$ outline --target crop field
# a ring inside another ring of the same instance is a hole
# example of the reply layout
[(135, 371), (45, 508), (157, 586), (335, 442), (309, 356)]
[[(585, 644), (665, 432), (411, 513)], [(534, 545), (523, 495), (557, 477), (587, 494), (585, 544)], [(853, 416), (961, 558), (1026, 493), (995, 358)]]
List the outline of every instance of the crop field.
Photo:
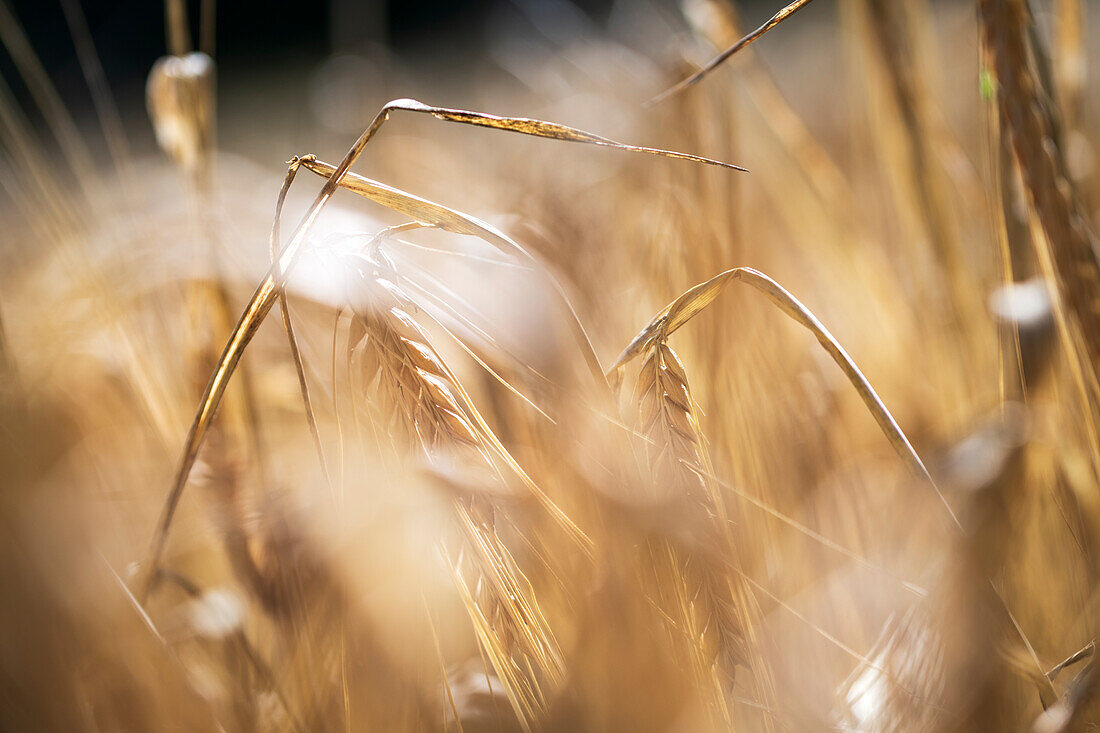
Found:
[(1100, 49), (1100, 3), (1080, 0), (500, 0), (488, 2), (290, 2), (0, 0), (0, 731), (861, 731), (1085, 731), (1100, 728), (1100, 674), (1093, 647), (1100, 623)]

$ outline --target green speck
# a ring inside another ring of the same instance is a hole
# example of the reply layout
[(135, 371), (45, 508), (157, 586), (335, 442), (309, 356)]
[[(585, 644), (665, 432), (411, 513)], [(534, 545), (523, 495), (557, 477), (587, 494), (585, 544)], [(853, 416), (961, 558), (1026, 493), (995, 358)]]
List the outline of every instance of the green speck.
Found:
[(987, 101), (992, 101), (995, 97), (997, 86), (997, 80), (991, 71), (987, 68), (983, 68), (980, 72), (979, 79), (980, 92), (983, 99)]

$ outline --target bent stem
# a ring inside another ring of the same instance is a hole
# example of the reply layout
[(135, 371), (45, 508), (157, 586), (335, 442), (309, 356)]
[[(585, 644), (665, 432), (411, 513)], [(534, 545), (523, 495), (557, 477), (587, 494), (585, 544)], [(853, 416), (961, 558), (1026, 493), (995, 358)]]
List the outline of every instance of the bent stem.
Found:
[(691, 288), (655, 315), (647, 325), (624, 350), (608, 372), (609, 381), (617, 382), (624, 365), (644, 352), (655, 342), (662, 342), (716, 299), (725, 286), (735, 280), (744, 282), (763, 294), (791, 318), (809, 330), (846, 376), (894, 449), (913, 474), (924, 480), (932, 487), (954, 525), (961, 529), (961, 525), (955, 513), (900, 427), (873, 387), (838, 341), (812, 312), (789, 292), (768, 276), (752, 268), (733, 268)]

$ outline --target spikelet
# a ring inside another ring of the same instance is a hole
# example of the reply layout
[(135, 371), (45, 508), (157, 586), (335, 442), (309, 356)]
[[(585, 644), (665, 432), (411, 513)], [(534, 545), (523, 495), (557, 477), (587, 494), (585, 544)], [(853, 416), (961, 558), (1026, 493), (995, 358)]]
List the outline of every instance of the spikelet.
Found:
[(373, 282), (379, 295), (392, 299), (389, 308), (382, 304), (355, 313), (366, 339), (360, 344), (364, 363), (359, 373), (364, 388), (375, 387), (375, 394), (390, 416), (388, 427), (392, 435), (399, 436), (406, 446), (420, 449), (428, 459), (434, 459), (441, 454), (452, 456), (468, 454), (476, 462), (492, 464), (475, 428), (455, 394), (451, 374), (427, 340), (427, 336), (410, 314), (414, 307), (396, 285), (380, 277)]
[(657, 341), (641, 367), (637, 387), (641, 432), (652, 441), (650, 463), (656, 479), (663, 484), (691, 493), (692, 497), (702, 501), (707, 499), (702, 477), (684, 468), (680, 460), (704, 467), (704, 452), (684, 366), (678, 356), (666, 342)]

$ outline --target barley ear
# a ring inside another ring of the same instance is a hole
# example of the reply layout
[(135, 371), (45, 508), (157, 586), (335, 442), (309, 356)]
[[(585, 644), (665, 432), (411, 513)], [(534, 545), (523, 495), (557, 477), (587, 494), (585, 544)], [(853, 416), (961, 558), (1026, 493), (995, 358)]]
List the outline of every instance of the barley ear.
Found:
[(954, 525), (960, 526), (956, 515), (904, 433), (877, 393), (850, 356), (817, 317), (790, 293), (769, 277), (751, 268), (732, 268), (690, 289), (656, 314), (620, 355), (609, 370), (609, 381), (621, 379), (617, 373), (627, 363), (648, 349), (652, 344), (661, 342), (714, 301), (727, 284), (735, 280), (744, 282), (763, 294), (784, 313), (811, 332), (833, 360), (840, 367), (899, 456), (916, 476), (924, 480), (932, 487)]

